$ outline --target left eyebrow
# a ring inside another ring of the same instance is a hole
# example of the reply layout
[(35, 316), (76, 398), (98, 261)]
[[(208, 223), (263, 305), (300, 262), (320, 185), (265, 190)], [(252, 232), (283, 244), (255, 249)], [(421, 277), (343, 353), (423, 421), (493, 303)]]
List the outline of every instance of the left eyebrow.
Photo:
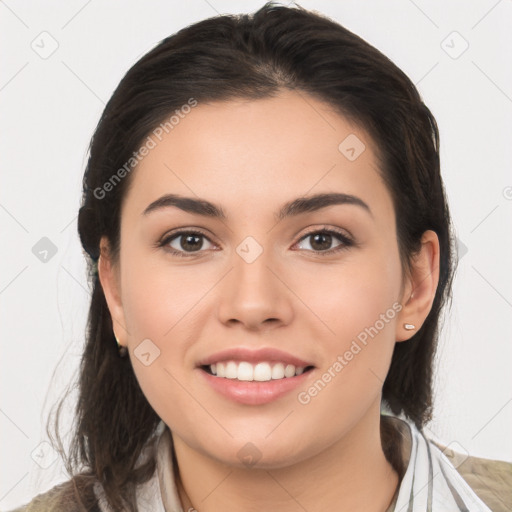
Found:
[[(369, 213), (373, 217), (370, 207), (363, 200), (356, 196), (348, 194), (338, 193), (322, 193), (311, 196), (305, 196), (299, 197), (284, 204), (275, 216), (280, 221), (288, 217), (295, 216), (305, 213), (316, 211), (334, 205), (342, 204), (359, 206)], [(226, 219), (227, 217), (222, 207), (204, 199), (199, 198), (187, 197), (176, 194), (167, 194), (152, 202), (143, 212), (142, 215), (147, 215), (152, 212), (165, 208), (174, 206), (186, 212), (214, 218)]]
[(280, 221), (287, 217), (294, 216), (304, 213), (316, 211), (329, 206), (341, 204), (354, 205), (362, 208), (373, 217), (370, 207), (363, 200), (356, 196), (342, 193), (321, 193), (311, 196), (305, 196), (297, 198), (289, 202), (285, 203), (278, 213), (276, 218)]

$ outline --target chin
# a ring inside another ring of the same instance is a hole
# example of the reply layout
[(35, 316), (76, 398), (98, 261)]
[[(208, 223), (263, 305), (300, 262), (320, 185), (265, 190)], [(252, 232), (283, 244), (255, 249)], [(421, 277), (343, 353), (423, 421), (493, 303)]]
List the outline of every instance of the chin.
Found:
[(231, 439), (229, 443), (224, 442), (218, 446), (212, 446), (210, 440), (206, 450), (204, 450), (205, 455), (217, 460), (223, 464), (241, 469), (254, 470), (261, 469), (268, 470), (284, 468), (291, 466), (308, 458), (308, 457), (303, 451), (297, 452), (297, 446), (301, 442), (294, 442), (288, 437), (284, 445), (285, 439), (276, 437), (271, 443), (263, 434), (260, 438), (254, 436), (251, 441), (245, 436), (241, 439)]

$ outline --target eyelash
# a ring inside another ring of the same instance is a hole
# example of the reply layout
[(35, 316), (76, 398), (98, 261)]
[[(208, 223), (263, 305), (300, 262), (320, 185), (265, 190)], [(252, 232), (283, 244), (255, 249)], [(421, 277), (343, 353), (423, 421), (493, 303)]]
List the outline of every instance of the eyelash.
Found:
[[(308, 252), (312, 252), (316, 255), (324, 256), (334, 254), (356, 245), (355, 241), (345, 234), (340, 231), (329, 228), (323, 228), (319, 229), (316, 229), (305, 234), (296, 243), (300, 242), (315, 234), (323, 234), (334, 235), (342, 243), (331, 250), (321, 251), (308, 250)], [(206, 238), (210, 243), (214, 244), (205, 233), (195, 230), (181, 230), (172, 233), (168, 236), (164, 237), (161, 241), (157, 243), (157, 247), (163, 248), (174, 256), (187, 258), (194, 257), (204, 251), (197, 251), (189, 253), (169, 248), (168, 245), (171, 241), (183, 235), (194, 235)]]

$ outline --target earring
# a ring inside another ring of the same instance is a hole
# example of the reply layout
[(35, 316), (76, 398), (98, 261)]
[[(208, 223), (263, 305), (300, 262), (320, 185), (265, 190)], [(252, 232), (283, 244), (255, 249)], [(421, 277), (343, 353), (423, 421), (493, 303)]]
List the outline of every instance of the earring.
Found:
[(403, 325), (406, 330), (413, 330), (415, 329), (415, 325), (412, 324), (404, 323), (404, 325)]
[(122, 358), (126, 356), (128, 351), (127, 347), (121, 345), (114, 331), (114, 336), (117, 344), (119, 356), (120, 357)]

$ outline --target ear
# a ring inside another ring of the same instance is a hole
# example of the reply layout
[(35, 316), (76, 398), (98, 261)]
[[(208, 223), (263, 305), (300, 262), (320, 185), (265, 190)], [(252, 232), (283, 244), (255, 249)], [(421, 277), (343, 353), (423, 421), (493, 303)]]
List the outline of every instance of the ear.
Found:
[[(439, 241), (436, 233), (430, 229), (422, 234), (421, 247), (419, 252), (413, 256), (411, 263), (411, 271), (405, 280), (402, 297), (400, 302), (403, 306), (398, 318), (396, 334), (396, 342), (405, 341), (411, 338), (422, 326), (431, 309), (435, 296), (439, 279)], [(412, 325), (415, 329), (405, 329), (404, 324)]]
[(124, 311), (121, 299), (120, 274), (118, 265), (115, 265), (111, 256), (110, 245), (107, 238), (103, 236), (100, 242), (100, 256), (98, 262), (98, 275), (111, 316), (114, 333), (118, 340), (120, 345), (127, 346), (127, 340), (126, 342), (127, 332)]

